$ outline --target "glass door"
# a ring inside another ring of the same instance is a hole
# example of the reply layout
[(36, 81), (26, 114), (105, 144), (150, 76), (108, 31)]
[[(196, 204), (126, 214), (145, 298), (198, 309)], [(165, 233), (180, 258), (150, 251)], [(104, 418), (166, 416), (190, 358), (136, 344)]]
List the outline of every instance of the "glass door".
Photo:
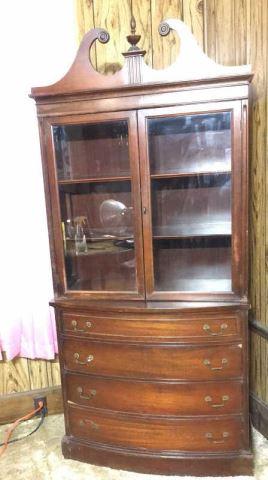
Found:
[(233, 295), (235, 288), (237, 261), (234, 257), (234, 235), (237, 240), (237, 234), (234, 230), (232, 220), (235, 208), (233, 204), (234, 178), (233, 173), (234, 145), (234, 128), (238, 129), (237, 115), (240, 116), (240, 109), (235, 106), (235, 118), (233, 105), (228, 104), (228, 108), (222, 110), (217, 106), (208, 106), (185, 108), (172, 108), (140, 112), (139, 123), (140, 143), (144, 145), (144, 156), (141, 160), (143, 200), (145, 249), (146, 288), (149, 298), (163, 299), (168, 298), (203, 299), (221, 295)]
[(143, 276), (141, 234), (141, 215), (139, 181), (139, 171), (136, 114), (125, 114), (97, 115), (86, 117), (59, 120), (51, 125), (55, 166), (57, 174), (56, 185), (58, 204), (58, 215), (60, 219), (60, 235), (62, 242), (65, 291), (73, 292), (87, 292), (97, 297), (100, 295), (114, 298), (143, 297)]

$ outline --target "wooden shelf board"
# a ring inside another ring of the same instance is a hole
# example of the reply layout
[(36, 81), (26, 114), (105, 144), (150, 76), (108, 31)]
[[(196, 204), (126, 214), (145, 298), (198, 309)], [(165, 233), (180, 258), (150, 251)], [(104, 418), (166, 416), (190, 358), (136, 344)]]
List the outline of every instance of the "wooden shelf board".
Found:
[(226, 278), (224, 279), (213, 279), (215, 278), (207, 279), (197, 279), (193, 278), (191, 279), (184, 279), (170, 280), (170, 282), (166, 282), (166, 288), (163, 290), (159, 284), (161, 282), (155, 282), (155, 290), (159, 292), (160, 291), (187, 291), (192, 292), (190, 291), (201, 292), (228, 292), (232, 291), (232, 284), (231, 279)]
[(173, 226), (154, 227), (153, 232), (153, 238), (156, 239), (181, 238), (207, 236), (229, 236), (232, 234), (231, 227), (231, 222), (215, 222), (211, 223), (194, 223), (180, 224)]
[(208, 171), (199, 171), (187, 172), (159, 173), (154, 173), (150, 175), (152, 179), (159, 179), (183, 177), (197, 176), (200, 175), (204, 176), (219, 175), (231, 174), (232, 173), (230, 169), (226, 169), (228, 170)]
[(129, 176), (117, 176), (113, 177), (94, 177), (79, 179), (58, 180), (58, 184), (61, 185), (79, 184), (86, 183), (103, 183), (110, 182), (127, 181), (131, 181), (131, 177)]

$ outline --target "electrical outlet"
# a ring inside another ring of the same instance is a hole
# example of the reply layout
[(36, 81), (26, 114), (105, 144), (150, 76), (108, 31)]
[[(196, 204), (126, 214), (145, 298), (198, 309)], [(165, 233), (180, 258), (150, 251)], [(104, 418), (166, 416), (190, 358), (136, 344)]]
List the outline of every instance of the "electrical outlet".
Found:
[(45, 415), (48, 413), (47, 402), (47, 398), (45, 397), (35, 397), (34, 399), (33, 397), (34, 407), (36, 410), (39, 406), (39, 402), (42, 401), (43, 403), (43, 408), (36, 413), (36, 416), (40, 416), (42, 411)]

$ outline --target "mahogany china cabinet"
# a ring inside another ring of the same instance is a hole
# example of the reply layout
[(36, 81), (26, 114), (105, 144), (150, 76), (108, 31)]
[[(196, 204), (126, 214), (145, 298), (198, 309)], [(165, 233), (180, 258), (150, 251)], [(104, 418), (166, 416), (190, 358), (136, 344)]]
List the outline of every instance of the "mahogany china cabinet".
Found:
[(248, 90), (252, 75), (249, 65), (235, 67), (218, 65), (203, 53), (186, 25), (174, 18), (160, 24), (159, 35), (167, 35), (172, 28), (180, 36), (180, 50), (177, 61), (164, 70), (154, 70), (144, 63), (144, 53), (137, 45), (139, 40), (132, 18), (132, 30), (123, 68), (113, 75), (103, 75), (95, 71), (90, 61), (90, 50), (95, 40), (105, 44), (110, 38), (106, 31), (96, 28), (86, 34), (71, 68), (61, 80), (51, 86), (32, 88), (31, 96), (36, 100), (40, 131), (55, 297), (51, 303), (56, 312), (66, 429), (62, 444), (63, 456), (93, 464), (148, 473), (192, 475), (225, 475), (248, 474), (252, 472), (248, 409), (248, 343), (247, 330), (248, 308), (248, 167), (247, 152)]

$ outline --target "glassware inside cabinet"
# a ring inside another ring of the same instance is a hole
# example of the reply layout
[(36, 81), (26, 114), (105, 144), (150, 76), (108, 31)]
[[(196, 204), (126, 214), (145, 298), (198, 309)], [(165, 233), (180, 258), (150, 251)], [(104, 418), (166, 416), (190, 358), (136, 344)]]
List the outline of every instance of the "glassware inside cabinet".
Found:
[(136, 291), (137, 287), (136, 270), (136, 255), (134, 237), (134, 224), (132, 190), (132, 181), (129, 157), (128, 138), (128, 121), (123, 121), (91, 124), (62, 125), (53, 127), (55, 157), (57, 166), (58, 182), (67, 286), (69, 290), (102, 291)]

